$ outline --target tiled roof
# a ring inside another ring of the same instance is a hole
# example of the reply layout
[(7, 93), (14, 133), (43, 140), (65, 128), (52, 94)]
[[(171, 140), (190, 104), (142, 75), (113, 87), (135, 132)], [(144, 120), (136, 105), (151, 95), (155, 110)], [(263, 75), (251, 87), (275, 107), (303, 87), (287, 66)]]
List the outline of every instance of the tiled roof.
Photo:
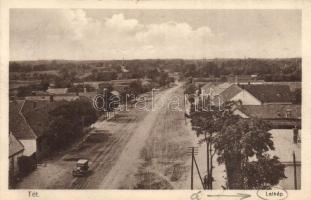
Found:
[(301, 105), (281, 104), (273, 104), (269, 105), (243, 105), (238, 108), (240, 111), (249, 116), (264, 119), (285, 119), (283, 118), (292, 119), (301, 119)]
[(24, 146), (20, 143), (12, 133), (9, 133), (9, 157), (13, 156), (15, 154), (24, 150)]
[(204, 95), (211, 95), (209, 96), (213, 97), (220, 94), (225, 90), (234, 84), (226, 82), (225, 82), (223, 83), (208, 83), (203, 86), (202, 86), (201, 90), (203, 91), (204, 89)]
[[(219, 97), (222, 103), (223, 102), (230, 101), (231, 99), (232, 98), (240, 92), (243, 90), (238, 86), (235, 84), (232, 85), (219, 94)], [(216, 100), (219, 101), (219, 99)]]
[(256, 84), (258, 85), (252, 84), (254, 85), (240, 85), (241, 88), (244, 89), (250, 93), (262, 102), (268, 102), (266, 103), (275, 102), (283, 103), (287, 102), (291, 102), (291, 94), (290, 89), (288, 85), (282, 85), (260, 84)]
[(21, 110), (25, 102), (26, 101), (14, 101), (9, 103), (9, 129), (14, 135), (17, 139), (35, 139), (36, 137), (36, 135), (32, 129), (29, 125), (25, 118), (21, 112)]
[(9, 129), (14, 135), (17, 139), (35, 139), (43, 135), (46, 131), (50, 120), (49, 117), (49, 111), (57, 106), (62, 104), (67, 101), (56, 101), (52, 102), (48, 101), (42, 101), (24, 100), (17, 102), (10, 102), (9, 111), (10, 109), (9, 122)]

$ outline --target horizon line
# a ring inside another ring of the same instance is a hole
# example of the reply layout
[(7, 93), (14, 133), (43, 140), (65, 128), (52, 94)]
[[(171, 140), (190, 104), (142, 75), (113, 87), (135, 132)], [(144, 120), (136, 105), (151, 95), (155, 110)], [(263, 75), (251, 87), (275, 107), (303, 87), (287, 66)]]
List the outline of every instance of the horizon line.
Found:
[(263, 59), (267, 60), (280, 59), (302, 59), (302, 57), (296, 56), (292, 57), (235, 57), (237, 58), (231, 57), (225, 57), (205, 58), (162, 58), (142, 58), (122, 59), (42, 59), (22, 60), (10, 60), (9, 58), (9, 62), (22, 62), (41, 61), (120, 61), (124, 60), (125, 61), (144, 60), (208, 60), (227, 59), (240, 59), (244, 60), (249, 59)]

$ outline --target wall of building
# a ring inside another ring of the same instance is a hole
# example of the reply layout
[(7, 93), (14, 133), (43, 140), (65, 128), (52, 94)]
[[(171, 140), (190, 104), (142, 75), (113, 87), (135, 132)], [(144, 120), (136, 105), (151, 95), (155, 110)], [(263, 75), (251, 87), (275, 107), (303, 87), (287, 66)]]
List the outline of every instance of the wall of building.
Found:
[(36, 140), (34, 139), (29, 139), (25, 140), (18, 140), (23, 144), (24, 148), (24, 156), (30, 156), (37, 151), (37, 149)]
[[(278, 185), (285, 189), (295, 189), (294, 174), (294, 166), (292, 165), (287, 165), (285, 169), (285, 175), (287, 178), (280, 181)], [(297, 185), (297, 189), (301, 189), (301, 166), (297, 164), (296, 169)]]
[(9, 158), (9, 172), (10, 176), (17, 176), (19, 173), (18, 159), (22, 156), (23, 156), (23, 151), (20, 151), (20, 152), (16, 154)]
[[(286, 178), (280, 181), (279, 186), (283, 187), (285, 189), (295, 189), (294, 166), (293, 156), (293, 152), (295, 153), (296, 165), (296, 170), (297, 188), (299, 189), (301, 185), (301, 149), (301, 142), (295, 143), (293, 138), (294, 134), (294, 133), (293, 129), (273, 129), (269, 131), (272, 135), (272, 139), (274, 144), (275, 150), (273, 151), (269, 151), (270, 156), (275, 156), (279, 157), (280, 162), (282, 162), (285, 166), (285, 174)], [(301, 136), (301, 130), (298, 130), (298, 138), (302, 137)]]

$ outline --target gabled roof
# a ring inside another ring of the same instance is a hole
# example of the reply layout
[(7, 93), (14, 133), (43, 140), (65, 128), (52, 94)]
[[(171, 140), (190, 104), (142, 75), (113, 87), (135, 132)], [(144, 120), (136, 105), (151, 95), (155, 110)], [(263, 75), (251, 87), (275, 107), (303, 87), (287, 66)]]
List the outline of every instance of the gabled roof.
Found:
[(291, 102), (291, 94), (290, 89), (288, 85), (279, 85), (263, 84), (259, 84), (257, 85), (240, 85), (241, 88), (244, 89), (250, 93), (255, 97), (262, 102), (270, 103), (275, 102), (282, 103), (286, 103)]
[(49, 111), (57, 106), (62, 104), (67, 101), (56, 101), (52, 102), (48, 101), (22, 100), (24, 101), (18, 101), (10, 102), (9, 108), (10, 112), (9, 117), (9, 129), (14, 135), (18, 139), (35, 139), (41, 136), (46, 133), (50, 119), (49, 118)]
[(24, 146), (20, 143), (12, 133), (9, 133), (9, 157), (10, 157), (24, 150)]
[(301, 105), (283, 104), (273, 104), (269, 105), (243, 105), (238, 108), (236, 108), (248, 116), (253, 117), (264, 119), (301, 119)]
[(25, 102), (24, 100), (20, 101), (13, 101), (9, 103), (9, 129), (14, 135), (17, 139), (36, 139), (36, 135), (32, 129), (29, 125), (22, 113), (21, 110)]
[(213, 97), (220, 94), (225, 90), (231, 86), (232, 85), (234, 84), (231, 83), (226, 82), (222, 83), (208, 83), (201, 87), (202, 92), (204, 89), (204, 95), (211, 95), (209, 96)]
[[(235, 84), (232, 85), (220, 93), (219, 95), (220, 100), (223, 102), (229, 101), (235, 96), (243, 90), (240, 87)], [(217, 100), (218, 102), (219, 100), (219, 99)]]

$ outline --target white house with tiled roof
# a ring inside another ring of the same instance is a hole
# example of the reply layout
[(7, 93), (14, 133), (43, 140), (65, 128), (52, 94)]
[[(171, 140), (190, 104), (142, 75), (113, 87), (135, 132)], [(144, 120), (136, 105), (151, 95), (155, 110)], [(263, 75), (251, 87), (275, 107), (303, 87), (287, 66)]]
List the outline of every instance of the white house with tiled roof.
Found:
[(285, 189), (301, 189), (301, 121), (301, 105), (279, 104), (269, 104), (267, 105), (241, 105), (235, 108), (234, 109), (233, 113), (245, 119), (252, 118), (256, 118), (270, 122), (272, 126), (272, 129), (268, 131), (271, 133), (275, 149), (268, 152), (271, 156), (277, 156), (281, 162), (285, 165), (285, 173), (286, 179), (282, 179), (278, 184)]
[(22, 153), (26, 156), (34, 156), (37, 150), (37, 137), (32, 128), (31, 128), (22, 112), (22, 109), (26, 101), (22, 100), (20, 101), (16, 101), (10, 102), (9, 109), (9, 128), (13, 135), (21, 142), (24, 147), (24, 153)]
[(208, 83), (201, 88), (201, 95), (205, 96), (209, 95), (215, 105), (222, 104), (228, 101), (240, 101), (244, 105), (252, 105), (285, 104), (291, 104), (291, 92), (288, 85), (280, 85), (274, 84), (276, 85), (267, 84), (253, 85), (254, 84), (247, 85), (243, 85), (228, 83), (223, 83), (219, 84), (215, 83)]

